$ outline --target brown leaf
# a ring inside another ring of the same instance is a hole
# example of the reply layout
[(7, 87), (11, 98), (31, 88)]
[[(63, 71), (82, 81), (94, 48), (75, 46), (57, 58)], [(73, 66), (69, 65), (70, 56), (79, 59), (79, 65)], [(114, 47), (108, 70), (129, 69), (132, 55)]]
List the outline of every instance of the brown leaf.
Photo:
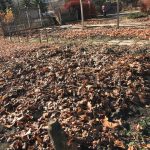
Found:
[(85, 130), (82, 134), (83, 139), (84, 138), (88, 136), (88, 132), (86, 131)]
[(128, 147), (128, 150), (138, 150), (135, 148), (136, 147), (132, 145)]
[(138, 124), (136, 127), (137, 132), (138, 131), (140, 131), (144, 128)]
[(81, 115), (80, 118), (81, 121), (87, 121), (87, 116), (85, 115)]
[(3, 85), (4, 83), (4, 81), (1, 77), (0, 79), (0, 85)]
[(119, 89), (114, 89), (113, 92), (114, 96), (119, 96)]
[(146, 149), (150, 149), (150, 144), (143, 144), (142, 147)]
[(12, 78), (13, 74), (9, 69), (5, 74), (5, 77), (6, 75), (9, 79)]
[(37, 135), (36, 137), (35, 137), (39, 144), (42, 144), (43, 142), (43, 141), (41, 137)]
[(14, 124), (10, 125), (5, 125), (6, 128), (10, 129)]
[(87, 102), (87, 106), (89, 111), (92, 111), (92, 106), (91, 102)]
[(119, 147), (123, 149), (125, 149), (125, 147), (123, 142), (119, 140), (115, 140), (114, 142), (115, 146)]
[(116, 122), (115, 123), (111, 122), (109, 122), (107, 117), (106, 117), (100, 121), (102, 122), (102, 123), (104, 127), (111, 128), (115, 128), (121, 125), (121, 121), (120, 120), (116, 120)]

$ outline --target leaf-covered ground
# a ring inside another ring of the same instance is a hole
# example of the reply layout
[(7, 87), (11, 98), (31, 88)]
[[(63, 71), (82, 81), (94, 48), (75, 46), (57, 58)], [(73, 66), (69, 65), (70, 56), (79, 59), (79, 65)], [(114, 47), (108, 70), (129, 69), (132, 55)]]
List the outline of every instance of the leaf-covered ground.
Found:
[(109, 149), (111, 150), (124, 149), (132, 150), (137, 149), (149, 149), (149, 136), (150, 120), (149, 116), (150, 82), (150, 51), (149, 47), (139, 47), (96, 45), (82, 43), (82, 41), (76, 43), (74, 39), (78, 39), (81, 36), (72, 38), (72, 43), (68, 44), (63, 43), (43, 44), (12, 44), (1, 40), (2, 44), (1, 50), (3, 54), (0, 59), (0, 149), (4, 149), (8, 146), (10, 150), (14, 149), (17, 150), (26, 149), (28, 150), (53, 149), (47, 131), (48, 120), (57, 118), (67, 135), (68, 140), (68, 144), (73, 150), (78, 149), (90, 149), (94, 150)]
[(94, 29), (87, 29), (85, 28), (84, 30), (78, 29), (74, 29), (58, 31), (54, 32), (55, 33), (51, 34), (60, 38), (70, 39), (83, 38), (94, 37), (99, 36), (99, 38), (103, 38), (108, 37), (112, 39), (116, 38), (131, 39), (133, 38), (145, 40), (149, 40), (150, 38), (150, 30), (149, 28), (145, 29), (129, 28), (122, 28), (118, 29), (110, 28), (99, 28), (92, 30)]
[[(125, 25), (136, 24), (134, 25), (141, 23), (143, 24), (141, 25), (144, 25), (148, 27), (150, 22), (150, 18), (149, 17), (139, 18), (133, 19), (129, 19), (128, 16), (120, 16), (120, 24), (127, 24)], [(98, 18), (85, 20), (85, 25), (90, 25), (103, 24), (107, 24), (105, 25), (112, 24), (116, 24), (117, 19), (116, 19), (115, 15), (114, 17), (112, 16), (108, 16), (110, 17), (102, 18)], [(80, 20), (79, 22), (73, 22), (70, 24), (74, 25), (78, 25), (80, 24)]]

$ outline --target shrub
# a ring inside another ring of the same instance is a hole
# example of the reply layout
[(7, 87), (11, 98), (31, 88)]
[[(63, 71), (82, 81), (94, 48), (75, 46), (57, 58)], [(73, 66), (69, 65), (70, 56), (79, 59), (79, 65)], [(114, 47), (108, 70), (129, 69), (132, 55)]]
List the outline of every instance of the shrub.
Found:
[(12, 9), (10, 8), (11, 9), (7, 9), (3, 20), (5, 23), (12, 23), (14, 21), (14, 17)]
[(11, 8), (7, 9), (6, 8), (6, 12), (0, 12), (0, 21), (2, 21), (4, 23), (8, 24), (13, 22), (14, 20), (14, 16), (13, 12)]

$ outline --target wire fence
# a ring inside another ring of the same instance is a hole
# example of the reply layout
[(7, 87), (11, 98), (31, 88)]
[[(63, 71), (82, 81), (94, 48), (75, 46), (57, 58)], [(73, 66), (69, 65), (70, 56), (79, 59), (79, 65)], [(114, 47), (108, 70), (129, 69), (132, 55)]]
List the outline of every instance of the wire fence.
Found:
[[(54, 30), (55, 25), (59, 25), (64, 24), (64, 23), (69, 21), (80, 20), (81, 18), (81, 13), (79, 5), (77, 5), (74, 1), (66, 3), (65, 2), (64, 0), (59, 0), (55, 1), (50, 1), (46, 4), (47, 6), (47, 10), (46, 12), (42, 12), (40, 7), (38, 6), (40, 5), (29, 7), (18, 7), (17, 11), (14, 15), (14, 20), (13, 22), (8, 24), (2, 23), (0, 30), (0, 34), (1, 33), (3, 32), (5, 36), (9, 36), (10, 40), (14, 39), (12, 38), (13, 36), (18, 37), (18, 40), (21, 41), (21, 37), (20, 39), (19, 36), (26, 37), (27, 42), (33, 33), (37, 33), (39, 40), (41, 39), (41, 34), (44, 34), (44, 37), (46, 37), (48, 32)], [(83, 3), (84, 13), (84, 19), (98, 16), (99, 14), (103, 14), (101, 11), (101, 5), (103, 4), (97, 3), (89, 3), (88, 0), (87, 1), (87, 3)], [(112, 14), (112, 10), (115, 14), (117, 10), (117, 4), (115, 3), (112, 4), (108, 3), (107, 6), (111, 11)], [(122, 10), (122, 5), (120, 4), (119, 5), (118, 12)], [(46, 38), (46, 42), (47, 41), (49, 40)]]
[(26, 30), (30, 29), (39, 28), (43, 26), (46, 26), (46, 23), (49, 24), (49, 22), (48, 18), (43, 18), (41, 17), (41, 13), (39, 8), (20, 8), (18, 13), (14, 15), (14, 21), (12, 23), (8, 24), (2, 23), (2, 27), (5, 35), (7, 35), (14, 34), (14, 33), (19, 31)]

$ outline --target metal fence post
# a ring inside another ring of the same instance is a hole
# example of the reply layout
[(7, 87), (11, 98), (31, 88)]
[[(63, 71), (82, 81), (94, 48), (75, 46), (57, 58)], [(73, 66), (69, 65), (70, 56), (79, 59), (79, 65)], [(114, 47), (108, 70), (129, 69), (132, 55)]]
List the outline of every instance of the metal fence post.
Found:
[(84, 26), (84, 18), (83, 9), (83, 5), (82, 0), (80, 0), (80, 4), (81, 16), (82, 28), (83, 30)]
[(42, 42), (42, 32), (41, 34), (42, 30), (39, 30), (39, 40), (41, 44)]
[(38, 11), (40, 19), (41, 27), (43, 26), (42, 19), (41, 11), (40, 6), (38, 3)]
[(119, 0), (117, 0), (117, 29), (119, 29)]
[(48, 37), (47, 28), (45, 28), (45, 31), (47, 43), (48, 43)]
[(28, 12), (28, 7), (24, 7), (26, 8), (26, 15), (28, 23), (28, 27), (30, 28), (31, 27), (30, 20)]

